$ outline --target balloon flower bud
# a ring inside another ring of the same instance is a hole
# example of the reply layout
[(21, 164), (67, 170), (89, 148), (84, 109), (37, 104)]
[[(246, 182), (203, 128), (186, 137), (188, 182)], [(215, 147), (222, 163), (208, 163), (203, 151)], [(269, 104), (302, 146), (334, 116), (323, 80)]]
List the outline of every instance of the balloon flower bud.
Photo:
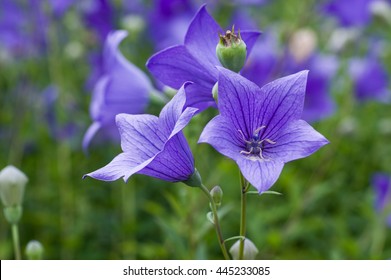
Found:
[(223, 194), (223, 192), (220, 186), (214, 186), (210, 192), (210, 193), (217, 207), (219, 207), (221, 205)]
[(0, 173), (0, 196), (4, 207), (20, 206), (22, 203), (26, 183), (27, 183), (28, 179), (25, 174), (15, 167), (10, 165), (3, 169)]
[(231, 70), (235, 72), (239, 72), (243, 67), (245, 63), (247, 52), (246, 44), (244, 42), (241, 38), (239, 31), (237, 36), (234, 32), (234, 28), (233, 26), (232, 31), (228, 30), (224, 36), (220, 34), (220, 40), (216, 47), (216, 53), (219, 60), (222, 65), (226, 68)]
[[(258, 250), (252, 241), (246, 238), (244, 241), (244, 245), (243, 258), (245, 260), (254, 260), (257, 254), (258, 254)], [(229, 251), (232, 256), (234, 260), (238, 260), (239, 258), (240, 240), (239, 240), (233, 244)]]
[(42, 244), (38, 241), (34, 240), (30, 240), (26, 247), (25, 253), (26, 255), (29, 260), (41, 260), (43, 255), (43, 251), (44, 251)]

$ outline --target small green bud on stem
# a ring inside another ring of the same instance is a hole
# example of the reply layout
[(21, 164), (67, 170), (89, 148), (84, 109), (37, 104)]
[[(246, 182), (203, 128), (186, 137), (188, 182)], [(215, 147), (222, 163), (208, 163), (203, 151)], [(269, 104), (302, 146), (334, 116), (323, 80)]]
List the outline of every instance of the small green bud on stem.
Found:
[(214, 186), (210, 192), (210, 193), (215, 203), (216, 207), (220, 207), (222, 201), (223, 193), (223, 192), (220, 186)]

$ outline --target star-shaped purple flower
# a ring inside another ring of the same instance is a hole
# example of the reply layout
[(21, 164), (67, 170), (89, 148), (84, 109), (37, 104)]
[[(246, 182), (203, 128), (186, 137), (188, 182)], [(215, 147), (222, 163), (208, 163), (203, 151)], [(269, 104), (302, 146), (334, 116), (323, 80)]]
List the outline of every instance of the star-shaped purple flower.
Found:
[(150, 93), (153, 89), (152, 85), (146, 74), (128, 61), (125, 58), (118, 49), (119, 44), (127, 35), (127, 31), (116, 31), (110, 33), (106, 40), (103, 56), (103, 74), (96, 84), (94, 89), (90, 109), (90, 113), (94, 122), (88, 129), (83, 140), (83, 147), (85, 150), (98, 130), (102, 129), (110, 131), (112, 127), (115, 127), (115, 116), (120, 113), (126, 113), (139, 114), (144, 112), (149, 100)]
[(269, 189), (277, 180), (285, 163), (290, 161), (308, 156), (313, 153), (329, 141), (307, 123), (300, 119), (302, 114), (307, 76), (307, 70), (271, 82), (261, 88), (241, 76), (226, 69), (221, 68), (218, 83), (218, 108), (221, 113), (209, 122), (200, 136), (199, 142), (205, 142), (210, 144), (218, 151), (236, 162), (245, 178), (261, 193)]
[(154, 177), (171, 182), (186, 181), (195, 173), (194, 160), (190, 149), (181, 130), (188, 124), (197, 109), (189, 107), (185, 108), (186, 98), (185, 88), (189, 85), (185, 84), (178, 92), (175, 96), (162, 110), (159, 117), (151, 115), (137, 115), (121, 114), (117, 115), (116, 120), (121, 137), (121, 145), (123, 152), (114, 158), (109, 164), (102, 168), (85, 175), (97, 179), (105, 181), (112, 181), (121, 178), (127, 181), (129, 177), (136, 173)]
[[(375, 208), (378, 213), (380, 213), (387, 209), (391, 203), (391, 177), (386, 174), (382, 173), (376, 173), (372, 178), (372, 184), (375, 191)], [(389, 226), (391, 226), (391, 213), (387, 217), (387, 221), (386, 221)]]
[[(189, 95), (188, 105), (202, 109), (210, 106), (214, 106), (215, 102), (212, 96), (212, 89), (218, 78), (218, 71), (216, 67), (221, 65), (216, 55), (216, 46), (219, 41), (219, 34), (225, 34), (212, 17), (207, 13), (205, 5), (203, 5), (192, 20), (185, 36), (184, 45), (177, 45), (161, 51), (151, 57), (146, 64), (148, 68), (154, 76), (164, 84), (176, 89), (180, 88), (184, 82), (189, 81), (194, 82), (195, 94)], [(240, 33), (243, 40), (247, 46), (247, 55), (249, 54), (253, 45), (260, 34), (258, 31), (241, 31)]]

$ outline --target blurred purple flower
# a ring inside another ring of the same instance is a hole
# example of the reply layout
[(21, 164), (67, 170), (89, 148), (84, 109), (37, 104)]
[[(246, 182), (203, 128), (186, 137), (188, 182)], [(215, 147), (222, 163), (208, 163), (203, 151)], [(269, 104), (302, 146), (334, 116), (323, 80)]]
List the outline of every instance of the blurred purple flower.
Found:
[(120, 52), (118, 48), (119, 44), (127, 35), (127, 31), (114, 31), (108, 35), (105, 44), (103, 55), (103, 74), (96, 84), (93, 92), (90, 110), (91, 117), (94, 122), (88, 129), (83, 140), (83, 149), (87, 148), (91, 140), (99, 129), (112, 130), (115, 126), (115, 116), (120, 113), (125, 113), (136, 114), (143, 113), (148, 103), (150, 94), (153, 89), (151, 83), (146, 74), (128, 61)]
[(61, 16), (65, 13), (66, 13), (69, 8), (77, 1), (75, 0), (49, 0), (50, 3), (52, 7), (53, 13), (57, 16)]
[(363, 26), (369, 23), (371, 18), (370, 4), (375, 0), (331, 0), (326, 3), (323, 7), (323, 11), (327, 14), (331, 16), (336, 17), (340, 25), (347, 27), (354, 26)]
[(149, 24), (150, 35), (154, 42), (155, 50), (161, 50), (170, 46), (182, 43), (188, 26), (192, 19), (195, 11), (192, 1), (188, 0), (157, 0), (149, 17), (148, 25)]
[[(211, 106), (215, 106), (215, 102), (212, 96), (212, 89), (218, 78), (218, 71), (216, 67), (221, 65), (216, 55), (216, 46), (219, 41), (219, 33), (223, 33), (221, 28), (207, 12), (204, 4), (193, 19), (187, 31), (183, 45), (177, 45), (166, 49), (152, 56), (147, 63), (148, 68), (154, 76), (164, 84), (177, 89), (186, 81), (190, 81), (194, 82), (194, 93), (188, 101), (188, 105), (202, 109)], [(261, 32), (253, 31), (241, 31), (241, 35), (247, 46), (248, 53), (250, 53), (253, 45)]]
[(335, 110), (335, 103), (330, 93), (331, 81), (338, 69), (338, 61), (336, 57), (332, 55), (323, 55), (318, 53), (314, 53), (304, 61), (298, 62), (290, 56), (287, 60), (288, 62), (284, 70), (286, 74), (292, 74), (301, 70), (305, 69), (309, 70), (304, 107), (302, 118), (307, 121), (310, 122), (318, 121), (324, 118), (331, 116)]
[(95, 171), (85, 175), (100, 180), (107, 181), (111, 181), (123, 178), (125, 182), (135, 173), (146, 175), (171, 182), (186, 181), (195, 173), (194, 160), (191, 151), (181, 130), (188, 124), (197, 109), (189, 107), (185, 108), (186, 99), (185, 84), (180, 88), (178, 92), (174, 97), (162, 110), (159, 117), (151, 115), (133, 115), (121, 114), (116, 117), (117, 124), (121, 137), (121, 145), (123, 152), (114, 158), (108, 165)]
[(328, 143), (326, 139), (303, 120), (300, 119), (303, 108), (307, 75), (307, 71), (303, 71), (296, 74), (279, 79), (267, 84), (261, 88), (239, 75), (228, 70), (221, 68), (218, 83), (218, 106), (220, 114), (209, 122), (200, 136), (199, 142), (205, 142), (210, 144), (219, 152), (235, 161), (238, 165), (244, 177), (261, 193), (269, 189), (277, 180), (285, 163), (297, 159), (309, 156), (321, 147)]
[(83, 5), (82, 9), (84, 16), (84, 20), (87, 26), (95, 31), (99, 39), (102, 43), (106, 38), (110, 31), (114, 30), (114, 13), (112, 5), (109, 0), (95, 0), (93, 1), (88, 1), (88, 5)]
[[(44, 120), (47, 124), (49, 132), (52, 138), (61, 141), (71, 139), (76, 135), (79, 130), (77, 124), (73, 121), (64, 124), (60, 124), (56, 116), (56, 104), (58, 107), (59, 99), (59, 94), (57, 86), (53, 85), (49, 85), (41, 92), (42, 108)], [(66, 107), (71, 111), (76, 109), (70, 104), (62, 104), (62, 107)]]
[[(375, 208), (378, 213), (382, 213), (385, 209), (391, 205), (391, 178), (389, 175), (381, 173), (376, 173), (372, 178), (372, 185), (375, 191)], [(387, 223), (390, 227), (391, 225), (391, 214), (387, 216)]]
[(26, 1), (2, 0), (0, 3), (0, 49), (3, 48), (8, 52), (16, 57), (23, 56), (33, 56), (41, 53), (46, 47), (46, 35), (48, 23), (48, 18), (44, 15), (42, 2), (35, 0)]
[(356, 58), (351, 60), (349, 66), (349, 72), (351, 76), (353, 83), (353, 89), (359, 101), (376, 100), (385, 102), (390, 101), (389, 76), (384, 66), (380, 63), (378, 59), (373, 56), (370, 56), (365, 58)]
[(258, 86), (262, 86), (268, 82), (270, 82), (274, 77), (279, 75), (281, 71), (279, 63), (281, 59), (281, 55), (278, 44), (274, 36), (270, 33), (264, 33), (260, 39), (256, 42), (246, 64), (241, 72), (242, 75), (258, 85)]

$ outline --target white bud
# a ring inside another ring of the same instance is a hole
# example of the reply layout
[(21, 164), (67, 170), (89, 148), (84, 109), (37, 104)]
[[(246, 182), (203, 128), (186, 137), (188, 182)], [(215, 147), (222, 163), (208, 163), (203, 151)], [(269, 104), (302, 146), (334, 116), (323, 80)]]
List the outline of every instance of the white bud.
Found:
[(42, 244), (38, 241), (34, 240), (30, 240), (26, 247), (25, 253), (26, 255), (29, 260), (41, 260), (43, 255), (43, 251), (44, 251)]
[[(244, 244), (243, 259), (246, 260), (254, 260), (259, 251), (258, 250), (252, 241), (246, 238), (245, 237)], [(229, 251), (234, 260), (238, 260), (239, 258), (240, 240), (239, 240), (233, 244)]]
[(28, 179), (25, 174), (15, 167), (10, 165), (3, 169), (0, 173), (0, 195), (3, 205), (6, 207), (21, 206), (24, 194), (25, 186), (28, 181)]

